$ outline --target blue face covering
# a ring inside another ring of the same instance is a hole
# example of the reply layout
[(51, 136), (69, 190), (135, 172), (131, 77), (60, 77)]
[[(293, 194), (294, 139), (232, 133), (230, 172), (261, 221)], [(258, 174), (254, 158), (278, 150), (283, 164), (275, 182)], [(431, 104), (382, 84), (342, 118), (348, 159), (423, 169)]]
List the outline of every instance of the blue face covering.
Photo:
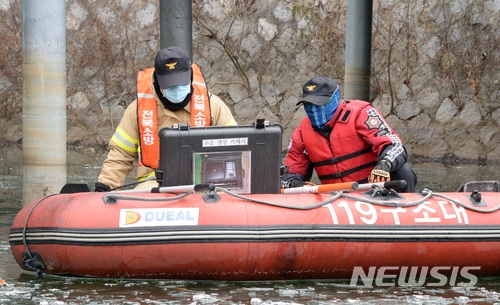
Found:
[(175, 104), (181, 103), (191, 91), (191, 87), (189, 83), (188, 85), (183, 85), (170, 87), (165, 89), (163, 89), (163, 95), (170, 101)]
[(304, 103), (304, 108), (309, 118), (314, 129), (318, 131), (322, 130), (325, 125), (333, 116), (339, 104), (340, 100), (340, 90), (338, 86), (333, 94), (330, 98), (324, 105), (320, 106), (310, 103)]

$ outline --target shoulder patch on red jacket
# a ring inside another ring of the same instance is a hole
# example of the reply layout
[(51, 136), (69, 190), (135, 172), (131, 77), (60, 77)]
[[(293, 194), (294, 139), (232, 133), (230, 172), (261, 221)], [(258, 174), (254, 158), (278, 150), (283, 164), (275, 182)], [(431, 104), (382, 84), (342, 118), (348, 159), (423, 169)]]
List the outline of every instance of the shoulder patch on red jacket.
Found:
[(369, 130), (374, 129), (380, 129), (383, 124), (383, 122), (379, 116), (375, 114), (370, 114), (365, 122)]
[(375, 137), (377, 137), (385, 135), (391, 133), (390, 130), (384, 121), (381, 117), (378, 112), (373, 109), (370, 109), (367, 111), (368, 117), (364, 123), (368, 126), (368, 130), (377, 129), (378, 131), (375, 135)]

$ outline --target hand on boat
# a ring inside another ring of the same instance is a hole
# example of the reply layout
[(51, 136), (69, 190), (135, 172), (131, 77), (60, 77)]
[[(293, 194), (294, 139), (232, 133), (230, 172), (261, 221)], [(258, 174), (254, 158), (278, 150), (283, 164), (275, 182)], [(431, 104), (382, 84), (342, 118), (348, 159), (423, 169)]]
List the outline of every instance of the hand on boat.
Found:
[(110, 191), (110, 187), (100, 182), (96, 182), (95, 185), (95, 192), (108, 192)]
[(388, 160), (382, 159), (374, 168), (368, 178), (368, 182), (371, 183), (385, 182), (390, 181), (390, 172), (392, 165)]
[(298, 179), (292, 179), (290, 180), (282, 181), (281, 184), (281, 188), (290, 188), (303, 187), (305, 184), (305, 182)]

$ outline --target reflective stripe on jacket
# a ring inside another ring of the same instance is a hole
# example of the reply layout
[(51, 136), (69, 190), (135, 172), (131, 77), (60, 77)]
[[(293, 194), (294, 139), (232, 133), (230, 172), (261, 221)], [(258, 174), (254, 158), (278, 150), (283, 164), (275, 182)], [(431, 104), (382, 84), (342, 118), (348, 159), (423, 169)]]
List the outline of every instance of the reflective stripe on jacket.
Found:
[(117, 145), (121, 148), (127, 151), (132, 153), (136, 153), (137, 150), (138, 140), (129, 136), (119, 125), (116, 129), (115, 133), (113, 135), (111, 140)]

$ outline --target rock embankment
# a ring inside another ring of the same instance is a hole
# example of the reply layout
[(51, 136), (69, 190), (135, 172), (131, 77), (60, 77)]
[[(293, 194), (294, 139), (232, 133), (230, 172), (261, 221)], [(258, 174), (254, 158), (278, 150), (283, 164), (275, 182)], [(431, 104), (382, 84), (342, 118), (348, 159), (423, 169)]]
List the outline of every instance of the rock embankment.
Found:
[[(371, 102), (383, 112), (389, 122), (401, 136), (413, 157), (462, 162), (500, 162), (500, 118), (498, 57), (498, 20), (500, 5), (498, 1), (417, 1), (373, 1)], [(295, 106), (305, 81), (316, 75), (327, 75), (343, 85), (346, 11), (346, 3), (341, 1), (277, 0), (247, 1), (193, 1), (193, 58), (202, 68), (211, 91), (221, 97), (231, 108), (240, 124), (249, 124), (259, 117), (284, 125), (283, 149), (286, 148), (290, 134), (304, 116), (303, 110)], [(135, 79), (138, 70), (152, 66), (154, 55), (159, 48), (159, 9), (157, 0), (84, 1), (68, 0), (67, 5), (67, 50), (68, 142), (72, 145), (106, 145), (125, 108), (135, 97)], [(13, 1), (0, 1), (0, 35), (8, 48), (0, 49), (0, 92), (1, 138), (3, 143), (20, 143), (22, 138), (22, 94), (21, 3)]]

